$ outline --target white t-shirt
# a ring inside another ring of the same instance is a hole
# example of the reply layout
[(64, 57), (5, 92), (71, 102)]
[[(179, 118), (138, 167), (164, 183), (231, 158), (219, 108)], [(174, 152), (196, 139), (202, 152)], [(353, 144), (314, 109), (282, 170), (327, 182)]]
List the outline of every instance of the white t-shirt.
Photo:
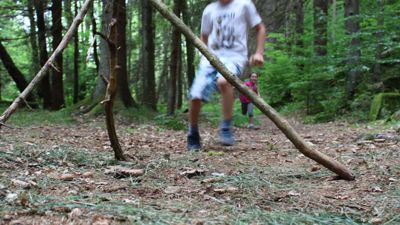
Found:
[[(225, 5), (217, 1), (208, 5), (205, 9), (203, 13), (201, 27), (201, 33), (207, 35), (208, 35), (208, 48), (222, 60), (234, 61), (245, 66), (248, 60), (248, 50), (247, 45), (248, 29), (254, 27), (263, 21), (262, 20), (257, 11), (252, 1), (250, 0), (232, 0), (231, 2)], [(201, 64), (208, 63), (207, 59), (203, 56), (201, 60)]]

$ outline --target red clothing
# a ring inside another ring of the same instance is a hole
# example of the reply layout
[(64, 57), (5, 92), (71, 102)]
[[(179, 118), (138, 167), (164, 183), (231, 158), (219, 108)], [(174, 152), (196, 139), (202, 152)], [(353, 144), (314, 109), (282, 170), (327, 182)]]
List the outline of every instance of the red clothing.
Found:
[[(258, 94), (258, 89), (255, 83), (251, 82), (252, 81), (249, 81), (245, 82), (245, 85), (252, 89), (254, 92)], [(241, 102), (244, 103), (251, 103), (251, 100), (247, 98), (247, 97), (242, 94), (240, 94), (240, 98), (239, 96)]]

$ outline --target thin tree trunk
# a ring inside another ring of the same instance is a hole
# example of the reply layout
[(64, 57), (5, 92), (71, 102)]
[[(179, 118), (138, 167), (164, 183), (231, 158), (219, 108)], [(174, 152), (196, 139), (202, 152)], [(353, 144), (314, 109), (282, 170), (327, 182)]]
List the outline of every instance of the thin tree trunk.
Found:
[(377, 31), (375, 36), (376, 36), (377, 43), (375, 59), (376, 62), (374, 66), (373, 73), (372, 81), (374, 84), (381, 82), (382, 68), (380, 60), (382, 59), (382, 54), (384, 47), (382, 41), (383, 43), (384, 32), (383, 32), (385, 21), (385, 9), (384, 11), (385, 5), (385, 0), (377, 0), (377, 2), (379, 10), (377, 14), (377, 27), (378, 31)]
[(182, 49), (180, 44), (178, 47), (179, 48), (178, 52), (179, 52), (178, 62), (178, 66), (177, 70), (178, 70), (177, 91), (177, 103), (176, 107), (177, 109), (181, 109), (182, 108), (183, 100), (183, 74), (182, 67), (183, 69), (183, 64)]
[(362, 75), (362, 74), (358, 67), (360, 66), (361, 52), (360, 47), (361, 41), (358, 34), (360, 32), (359, 15), (359, 0), (344, 0), (345, 14), (345, 26), (346, 34), (351, 38), (351, 42), (349, 46), (348, 58), (347, 62), (348, 70), (349, 70), (347, 80), (347, 91), (348, 99), (353, 99), (356, 92), (356, 89)]
[(275, 124), (298, 149), (306, 156), (314, 160), (340, 176), (342, 178), (348, 180), (354, 180), (355, 178), (351, 171), (334, 159), (314, 149), (308, 144), (305, 141), (290, 125), (287, 120), (283, 118), (270, 106), (261, 98), (249, 88), (237, 77), (232, 74), (217, 57), (208, 48), (177, 16), (170, 12), (167, 6), (158, 0), (149, 0), (157, 10), (185, 35), (200, 51), (221, 74), (224, 78), (242, 93), (248, 97), (262, 112), (272, 120)]
[(140, 0), (141, 8), (142, 30), (142, 71), (141, 75), (142, 85), (142, 93), (141, 95), (142, 103), (149, 108), (155, 110), (157, 109), (156, 87), (155, 76), (155, 42), (154, 44), (155, 36), (155, 30), (153, 18), (153, 10), (148, 0)]
[(114, 117), (113, 110), (114, 101), (117, 94), (118, 78), (121, 68), (118, 64), (119, 60), (118, 58), (119, 54), (118, 52), (119, 50), (116, 44), (118, 40), (118, 20), (117, 20), (119, 12), (118, 7), (118, 0), (114, 0), (113, 5), (113, 10), (112, 17), (110, 25), (110, 34), (108, 38), (103, 36), (102, 37), (107, 40), (107, 42), (110, 54), (109, 61), (110, 74), (105, 97), (104, 101), (101, 102), (104, 104), (106, 117), (106, 122), (109, 139), (115, 155), (115, 159), (124, 161), (127, 159), (124, 155), (120, 144), (118, 138), (115, 127)]
[(82, 21), (88, 10), (93, 0), (86, 0), (81, 10), (74, 20), (71, 26), (61, 42), (57, 48), (50, 57), (45, 64), (36, 75), (34, 78), (24, 90), (13, 102), (2, 115), (0, 118), (0, 128), (10, 117), (16, 110), (20, 104), (24, 102), (27, 97), (33, 89), (46, 75), (54, 62), (56, 57), (63, 52), (72, 38), (79, 25)]
[[(43, 67), (48, 59), (47, 47), (46, 42), (46, 31), (45, 20), (44, 15), (45, 1), (38, 0), (34, 0), (36, 12), (37, 22), (38, 34), (39, 52), (40, 66)], [(43, 100), (43, 108), (46, 109), (50, 109), (51, 107), (51, 95), (50, 78), (48, 73), (46, 73), (39, 85), (38, 94)]]
[(337, 23), (337, 0), (332, 0), (332, 7), (333, 11), (332, 20), (333, 27), (332, 34), (332, 42), (335, 43), (336, 43)]
[[(74, 35), (74, 66), (73, 85), (73, 103), (76, 104), (79, 100), (79, 56), (79, 33), (77, 29)], [(79, 1), (75, 0), (75, 7), (74, 11), (76, 17), (77, 14), (78, 6), (78, 2)]]
[(33, 1), (34, 0), (28, 0), (28, 15), (30, 23), (30, 41), (32, 52), (31, 59), (32, 57), (31, 68), (31, 72), (32, 74), (36, 73), (39, 69), (39, 55), (38, 50), (36, 25), (34, 8)]
[[(0, 40), (0, 58), (5, 68), (15, 83), (19, 91), (22, 92), (27, 87), (28, 83), (25, 78), (21, 71), (17, 68), (14, 62), (4, 46)], [(30, 102), (34, 101), (33, 95), (32, 97), (31, 95), (26, 99)]]
[(327, 54), (327, 34), (328, 4), (328, 0), (313, 0), (314, 14), (314, 38), (315, 52), (317, 56), (326, 56)]
[[(52, 97), (52, 110), (58, 110), (62, 108), (65, 104), (64, 97), (63, 74), (63, 58), (61, 53), (55, 59), (54, 67), (52, 77), (52, 83), (51, 87)], [(52, 0), (52, 22), (53, 24), (52, 31), (53, 41), (52, 39), (53, 51), (57, 48), (62, 39), (62, 0)]]
[[(168, 115), (173, 115), (175, 114), (176, 106), (176, 102), (177, 96), (176, 98), (177, 90), (177, 80), (179, 76), (178, 74), (179, 72), (179, 56), (181, 41), (181, 34), (178, 28), (174, 27), (173, 28), (172, 34), (171, 51), (172, 49), (170, 60), (170, 75), (168, 101), (167, 107), (167, 111)], [(174, 0), (174, 12), (179, 18), (181, 13), (182, 7), (182, 2), (185, 0)]]
[[(296, 48), (295, 55), (302, 58), (303, 54), (304, 42), (303, 43), (304, 27), (304, 4), (303, 0), (295, 0), (294, 6), (295, 16), (295, 42)], [(304, 64), (299, 62), (298, 66), (300, 70), (303, 70)]]
[(95, 38), (97, 31), (97, 26), (96, 19), (94, 13), (94, 3), (93, 1), (90, 12), (91, 25), (93, 38), (94, 38), (93, 43), (93, 56), (96, 67), (96, 71), (98, 74), (99, 68), (99, 64), (100, 64), (99, 60), (98, 51), (98, 46), (96, 36)]
[(157, 91), (157, 96), (158, 102), (166, 103), (168, 100), (168, 91), (169, 65), (169, 58), (170, 42), (169, 32), (165, 31), (163, 35), (163, 62), (160, 79), (159, 80)]
[[(191, 87), (193, 81), (195, 76), (195, 48), (191, 42), (186, 38), (186, 59), (187, 67), (186, 72), (188, 80), (188, 86)], [(183, 3), (184, 3), (182, 12), (182, 16), (185, 23), (187, 25), (192, 29), (193, 29), (192, 17), (190, 16), (188, 11), (189, 9), (188, 4), (188, 0), (184, 0)]]
[(136, 103), (133, 99), (130, 91), (128, 79), (127, 62), (127, 58), (126, 35), (126, 26), (127, 22), (126, 17), (126, 5), (125, 0), (114, 0), (114, 4), (118, 5), (113, 8), (117, 8), (116, 16), (117, 22), (116, 26), (117, 32), (117, 41), (116, 43), (118, 47), (118, 66), (120, 67), (118, 73), (118, 93), (120, 98), (125, 106), (126, 107), (137, 107)]

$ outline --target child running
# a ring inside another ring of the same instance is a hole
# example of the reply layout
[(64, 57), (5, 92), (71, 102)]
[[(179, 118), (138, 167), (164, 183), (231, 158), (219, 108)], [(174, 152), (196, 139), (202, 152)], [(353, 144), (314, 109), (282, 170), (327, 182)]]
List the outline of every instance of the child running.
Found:
[[(201, 39), (209, 48), (225, 65), (232, 73), (238, 76), (242, 74), (243, 69), (248, 62), (248, 50), (247, 45), (249, 28), (254, 28), (257, 33), (257, 48), (255, 54), (250, 57), (250, 65), (262, 65), (264, 62), (265, 27), (254, 5), (251, 0), (217, 0), (206, 7), (203, 13), (201, 25)], [(221, 145), (230, 146), (235, 144), (232, 125), (234, 98), (234, 89), (218, 71), (207, 61), (204, 55), (201, 59), (197, 75), (192, 85), (190, 92), (190, 117), (189, 130), (187, 138), (187, 147), (189, 151), (197, 151), (201, 149), (200, 135), (199, 133), (198, 122), (202, 101), (207, 102), (214, 91), (220, 91), (222, 98), (222, 120), (220, 124), (219, 138)]]
[[(242, 94), (241, 93), (239, 98), (241, 103), (242, 114), (245, 115), (247, 115), (249, 118), (249, 123), (248, 128), (251, 129), (255, 129), (254, 122), (254, 114), (253, 112), (254, 108), (253, 104), (250, 99), (249, 99), (244, 95)], [(260, 97), (257, 86), (258, 74), (254, 73), (253, 72), (250, 76), (250, 77), (249, 81), (245, 82), (245, 85), (252, 89)]]

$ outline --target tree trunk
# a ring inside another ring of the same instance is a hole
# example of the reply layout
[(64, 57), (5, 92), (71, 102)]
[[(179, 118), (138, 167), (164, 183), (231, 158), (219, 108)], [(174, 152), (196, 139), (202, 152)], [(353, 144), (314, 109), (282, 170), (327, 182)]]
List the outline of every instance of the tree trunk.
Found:
[[(76, 104), (79, 100), (79, 56), (79, 33), (77, 29), (74, 35), (74, 66), (73, 85), (73, 103)], [(77, 15), (78, 3), (78, 2), (79, 1), (75, 0), (75, 5), (74, 10), (75, 16)]]
[(183, 74), (182, 67), (183, 69), (183, 64), (182, 49), (180, 44), (179, 47), (178, 45), (179, 49), (178, 51), (179, 53), (178, 62), (178, 66), (177, 71), (178, 69), (177, 75), (178, 73), (177, 88), (177, 103), (176, 107), (177, 109), (181, 109), (182, 108), (183, 100)]
[[(25, 78), (21, 71), (17, 68), (14, 62), (11, 57), (8, 53), (6, 49), (3, 45), (1, 41), (0, 42), (0, 55), (1, 61), (2, 61), (5, 68), (15, 83), (19, 91), (22, 92), (27, 87), (28, 83)], [(30, 102), (34, 101), (33, 96), (30, 95), (27, 99)]]
[[(187, 67), (186, 72), (188, 80), (188, 85), (190, 88), (192, 84), (195, 76), (195, 48), (191, 42), (186, 38), (186, 59)], [(184, 6), (183, 4), (182, 16), (185, 23), (185, 24), (193, 30), (193, 25), (192, 18), (189, 14), (188, 10), (189, 10), (188, 4), (188, 0), (184, 0), (183, 2)]]
[[(63, 75), (63, 60), (62, 53), (56, 57), (52, 77), (52, 110), (58, 110), (65, 106), (64, 96)], [(62, 39), (62, 0), (52, 0), (52, 22), (53, 24), (52, 31), (53, 41), (52, 39), (53, 51), (57, 48)]]
[[(48, 58), (47, 48), (46, 41), (46, 31), (45, 20), (44, 15), (45, 1), (38, 0), (34, 0), (34, 3), (36, 12), (37, 22), (38, 34), (39, 52), (40, 66), (42, 67), (45, 65)], [(51, 95), (50, 78), (48, 73), (46, 73), (39, 85), (38, 92), (39, 98), (40, 96), (43, 100), (43, 108), (46, 109), (50, 109), (51, 107)]]
[(314, 38), (315, 52), (317, 56), (326, 56), (327, 54), (327, 33), (328, 5), (328, 1), (326, 0), (313, 0), (314, 20)]
[(168, 100), (168, 91), (169, 65), (169, 57), (170, 43), (170, 39), (169, 32), (165, 31), (163, 35), (163, 62), (160, 79), (159, 80), (157, 91), (157, 96), (158, 102), (166, 103)]
[(98, 51), (98, 46), (96, 36), (97, 30), (97, 26), (96, 19), (94, 13), (94, 2), (93, 2), (91, 7), (90, 14), (91, 23), (92, 33), (93, 39), (94, 37), (93, 44), (93, 58), (96, 66), (96, 70), (97, 74), (99, 70), (99, 64), (100, 64), (99, 60)]
[[(179, 76), (179, 62), (181, 39), (181, 34), (179, 30), (175, 27), (173, 27), (172, 36), (171, 49), (170, 66), (170, 70), (169, 91), (168, 98), (167, 111), (168, 115), (174, 115), (176, 107), (177, 91), (177, 80)], [(183, 0), (174, 0), (174, 12), (179, 18), (181, 13)]]
[(378, 8), (379, 9), (377, 17), (377, 27), (378, 31), (376, 33), (376, 37), (377, 43), (375, 59), (376, 62), (374, 66), (373, 73), (372, 82), (375, 84), (381, 82), (382, 68), (380, 61), (382, 58), (382, 54), (384, 47), (382, 41), (383, 43), (384, 32), (383, 32), (385, 21), (385, 10), (384, 12), (385, 4), (385, 0), (377, 0)]
[(128, 79), (127, 62), (127, 58), (126, 35), (126, 26), (127, 22), (126, 17), (126, 5), (125, 0), (114, 0), (114, 4), (118, 4), (115, 8), (117, 9), (116, 16), (117, 22), (116, 26), (117, 32), (117, 41), (116, 43), (118, 47), (118, 66), (120, 67), (118, 73), (118, 92), (119, 96), (123, 103), (125, 107), (136, 107), (137, 105), (133, 99), (130, 91)]
[(332, 41), (335, 45), (336, 41), (337, 24), (337, 0), (332, 0), (332, 12), (333, 10), (332, 15), (333, 13), (332, 18), (332, 22), (333, 26), (332, 33)]
[(232, 74), (217, 57), (208, 48), (178, 17), (169, 11), (167, 6), (158, 0), (149, 0), (157, 10), (185, 35), (200, 51), (221, 74), (224, 78), (242, 93), (248, 97), (264, 114), (272, 120), (275, 124), (298, 149), (306, 156), (314, 160), (340, 176), (342, 178), (348, 180), (353, 180), (356, 178), (349, 169), (334, 159), (314, 149), (308, 144), (305, 141), (293, 128), (288, 122), (288, 121), (283, 118), (270, 106), (260, 97), (248, 87), (237, 77)]
[(36, 28), (35, 14), (34, 9), (33, 0), (28, 0), (28, 15), (30, 23), (30, 33), (29, 38), (30, 36), (30, 42), (32, 50), (32, 54), (31, 59), (32, 57), (31, 68), (31, 72), (32, 74), (36, 73), (39, 69), (39, 58), (38, 47), (37, 40), (38, 42)]
[(109, 59), (108, 57), (110, 71), (108, 83), (105, 98), (102, 102), (104, 105), (106, 117), (106, 124), (110, 142), (112, 148), (113, 148), (115, 159), (123, 161), (127, 160), (124, 155), (120, 144), (118, 138), (115, 127), (113, 108), (115, 98), (117, 95), (118, 77), (120, 73), (120, 68), (121, 68), (118, 64), (119, 49), (117, 44), (118, 38), (118, 24), (117, 15), (120, 13), (118, 9), (120, 6), (118, 0), (113, 0), (112, 15), (111, 21), (109, 25), (110, 32), (109, 37), (104, 36), (104, 34), (101, 34), (102, 38), (107, 42), (107, 46), (109, 49)]
[(153, 110), (157, 109), (156, 87), (155, 76), (155, 42), (154, 44), (155, 36), (155, 29), (153, 19), (153, 10), (150, 3), (146, 0), (140, 0), (142, 13), (141, 17), (142, 21), (142, 50), (141, 48), (142, 56), (142, 71), (141, 75), (142, 85), (142, 91), (141, 98), (144, 105)]
[(349, 48), (347, 63), (348, 69), (349, 70), (347, 80), (347, 94), (349, 99), (353, 99), (356, 91), (357, 86), (360, 81), (362, 74), (358, 67), (360, 66), (360, 62), (361, 54), (360, 46), (361, 42), (359, 36), (360, 29), (359, 18), (359, 0), (344, 0), (345, 14), (345, 26), (346, 34), (351, 38), (351, 42)]
[[(304, 1), (302, 0), (295, 0), (294, 4), (295, 18), (295, 43), (296, 47), (295, 54), (298, 57), (302, 57), (303, 55), (304, 41), (303, 43), (304, 27)], [(298, 68), (303, 71), (304, 65), (303, 63), (302, 63), (298, 63)]]

